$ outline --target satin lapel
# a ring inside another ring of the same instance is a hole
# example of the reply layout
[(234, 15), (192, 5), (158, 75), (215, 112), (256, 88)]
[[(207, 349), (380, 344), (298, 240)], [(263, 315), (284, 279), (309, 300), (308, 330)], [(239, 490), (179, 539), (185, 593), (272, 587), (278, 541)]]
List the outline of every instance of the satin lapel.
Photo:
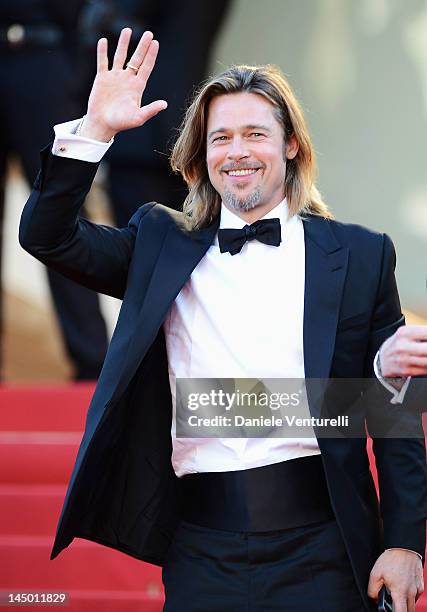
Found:
[(337, 325), (348, 261), (348, 248), (343, 248), (337, 240), (328, 221), (320, 217), (310, 216), (304, 220), (305, 244), (305, 289), (304, 312), (304, 352), (305, 374), (306, 378), (328, 378), (330, 371), (334, 349)]
[(214, 239), (218, 226), (218, 221), (214, 223), (205, 229), (191, 232), (185, 229), (179, 220), (174, 219), (166, 236), (151, 277), (126, 355), (119, 384), (113, 396), (119, 395), (130, 380), (157, 334), (172, 303), (190, 276), (193, 270), (205, 254)]

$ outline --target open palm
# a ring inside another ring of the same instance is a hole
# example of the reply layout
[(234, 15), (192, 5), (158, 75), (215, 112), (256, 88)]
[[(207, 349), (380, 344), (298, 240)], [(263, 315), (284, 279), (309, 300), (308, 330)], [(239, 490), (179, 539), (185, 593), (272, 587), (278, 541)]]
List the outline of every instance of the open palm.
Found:
[(147, 82), (155, 64), (159, 46), (158, 42), (154, 40), (151, 32), (145, 32), (141, 38), (133, 55), (124, 70), (131, 33), (130, 28), (124, 28), (121, 33), (115, 53), (112, 68), (108, 69), (107, 39), (103, 38), (99, 40), (97, 51), (97, 72), (89, 98), (87, 112), (81, 134), (87, 136), (96, 138), (101, 135), (109, 139), (118, 132), (140, 126), (168, 106), (164, 100), (157, 100), (147, 105), (141, 107), (141, 101)]

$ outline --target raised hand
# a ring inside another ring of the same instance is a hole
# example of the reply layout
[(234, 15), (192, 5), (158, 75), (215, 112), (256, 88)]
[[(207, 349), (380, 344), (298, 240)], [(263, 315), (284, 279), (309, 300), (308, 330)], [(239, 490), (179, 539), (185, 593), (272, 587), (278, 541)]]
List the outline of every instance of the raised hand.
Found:
[(153, 33), (145, 31), (124, 70), (130, 40), (132, 32), (130, 28), (125, 28), (121, 32), (115, 53), (111, 70), (108, 70), (107, 39), (103, 38), (98, 41), (97, 54), (97, 72), (89, 98), (86, 116), (79, 132), (81, 136), (107, 142), (116, 134), (121, 131), (141, 126), (148, 120), (167, 107), (167, 102), (163, 100), (157, 100), (141, 107), (141, 101), (147, 82), (155, 64), (159, 46), (159, 42), (153, 39)]

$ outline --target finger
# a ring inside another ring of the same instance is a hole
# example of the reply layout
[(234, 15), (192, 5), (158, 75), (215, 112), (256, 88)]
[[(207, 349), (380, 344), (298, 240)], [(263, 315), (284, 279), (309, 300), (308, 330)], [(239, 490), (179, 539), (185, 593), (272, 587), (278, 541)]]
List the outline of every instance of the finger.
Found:
[(422, 375), (427, 372), (427, 357), (423, 355), (419, 355), (415, 353), (406, 350), (403, 352), (397, 352), (385, 358), (383, 362), (387, 367), (388, 376), (413, 376)]
[(416, 376), (421, 376), (427, 373), (427, 360), (423, 358), (419, 358), (410, 356), (409, 357), (401, 358), (398, 360), (393, 360), (393, 362), (390, 366), (393, 371), (393, 376), (401, 377)]
[(150, 44), (153, 39), (153, 35), (151, 31), (146, 31), (142, 36), (129, 62), (132, 65), (138, 68), (141, 66), (145, 58), (147, 52), (150, 46)]
[(159, 48), (159, 44), (157, 40), (152, 40), (150, 44), (143, 63), (140, 68), (137, 75), (142, 91), (144, 89), (146, 84), (155, 64)]
[(415, 355), (412, 354), (407, 357), (405, 365), (416, 368), (421, 369), (427, 369), (427, 357), (419, 357)]
[(426, 376), (427, 374), (427, 367), (409, 366), (401, 368), (400, 373), (396, 376), (399, 377), (409, 377)]
[(427, 357), (427, 342), (411, 339), (403, 338), (398, 342), (396, 342), (394, 350), (397, 355), (404, 357), (408, 355), (418, 355), (422, 356)]
[(108, 42), (106, 38), (102, 38), (98, 40), (97, 49), (97, 73), (108, 71)]
[(127, 57), (128, 48), (132, 32), (131, 28), (125, 28), (121, 31), (114, 56), (113, 63), (113, 69), (122, 70)]
[(158, 100), (151, 103), (140, 108), (138, 115), (138, 124), (140, 126), (163, 110), (167, 109), (167, 102), (164, 100)]
[(423, 376), (427, 375), (427, 369), (411, 367), (407, 367), (403, 367), (395, 368), (392, 374), (388, 375), (387, 378), (394, 378), (398, 379)]
[(417, 590), (416, 601), (418, 600), (420, 596), (424, 593), (424, 586), (423, 573), (421, 572), (417, 574), (416, 585), (417, 583)]
[(401, 326), (398, 331), (400, 336), (410, 339), (423, 341), (427, 341), (427, 325), (408, 325), (404, 326)]
[(393, 608), (394, 612), (407, 612), (407, 601), (401, 594), (397, 595), (392, 592), (391, 590), (391, 594), (393, 602)]
[(427, 343), (425, 342), (410, 342), (409, 344), (408, 342), (407, 350), (408, 354), (423, 357), (427, 360)]
[(372, 574), (371, 573), (369, 580), (367, 592), (368, 596), (376, 601), (378, 600), (379, 592), (384, 583), (382, 579), (381, 578), (377, 578)]
[(410, 612), (415, 612), (415, 595), (408, 595), (407, 604), (407, 611)]

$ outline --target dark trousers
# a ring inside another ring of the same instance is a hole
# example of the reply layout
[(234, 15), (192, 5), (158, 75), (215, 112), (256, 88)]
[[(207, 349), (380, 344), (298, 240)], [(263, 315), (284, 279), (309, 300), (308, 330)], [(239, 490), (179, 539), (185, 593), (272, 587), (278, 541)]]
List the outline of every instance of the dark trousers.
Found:
[(180, 523), (165, 562), (162, 575), (166, 598), (164, 612), (324, 612), (363, 612), (365, 608), (358, 590), (340, 532), (334, 519), (306, 526), (274, 532), (253, 534), (232, 532), (209, 529), (184, 522)]

